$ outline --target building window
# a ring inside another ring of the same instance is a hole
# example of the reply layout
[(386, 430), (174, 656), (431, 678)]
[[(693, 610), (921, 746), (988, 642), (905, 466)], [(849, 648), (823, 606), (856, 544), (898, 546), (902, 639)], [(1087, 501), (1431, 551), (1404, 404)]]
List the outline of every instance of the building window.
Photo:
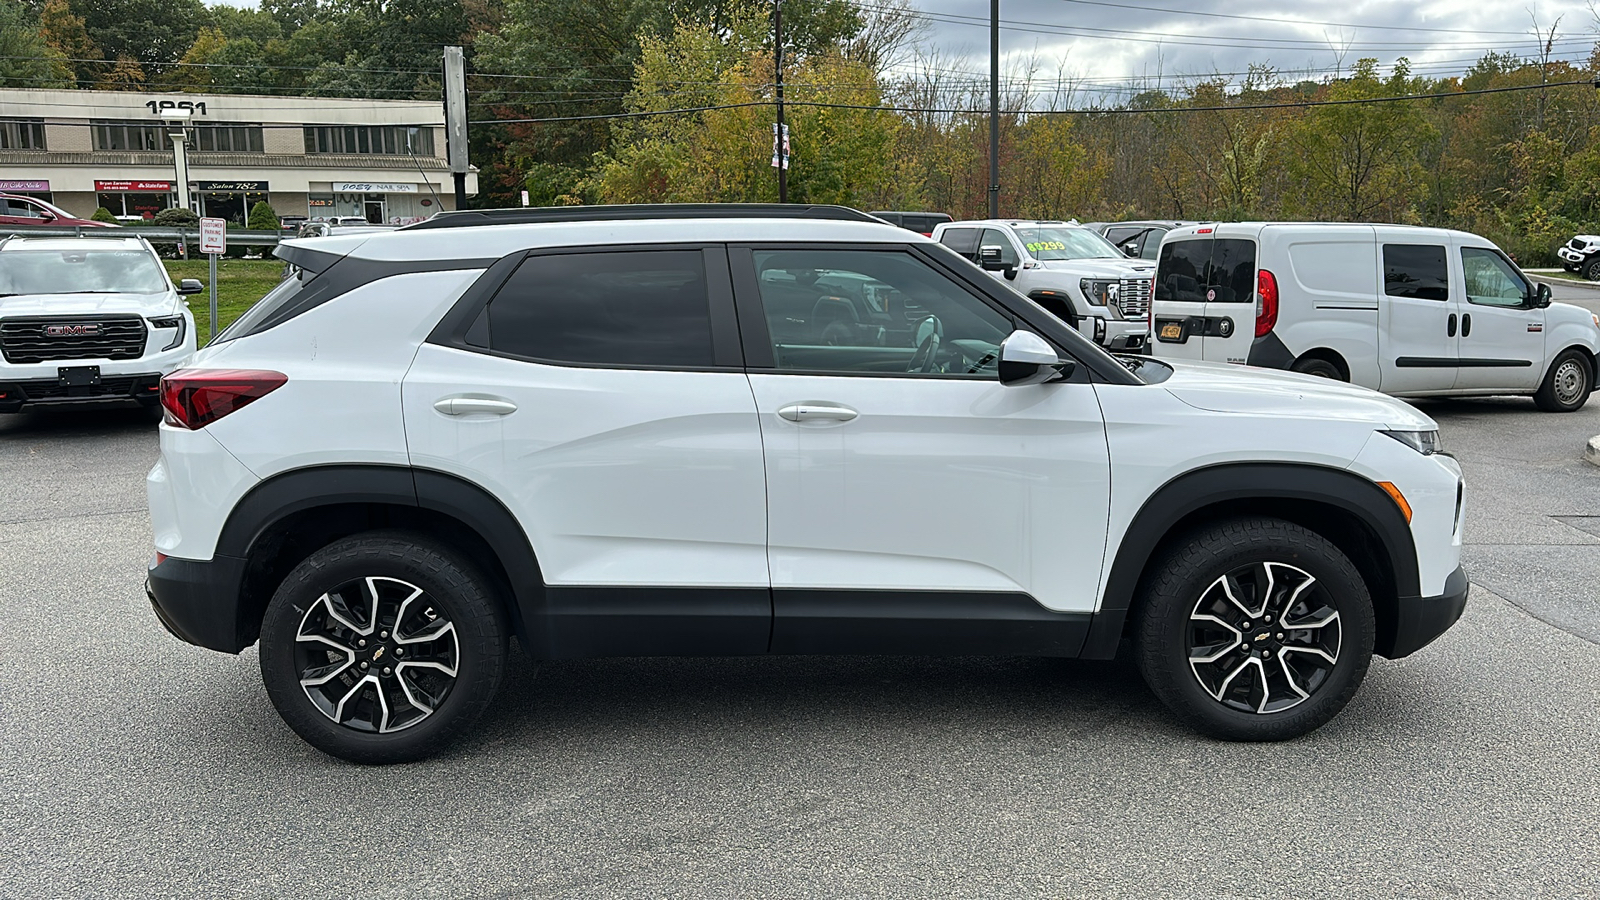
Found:
[(0, 150), (46, 150), (43, 120), (0, 119)]
[(433, 156), (433, 129), (401, 126), (309, 126), (304, 129), (305, 153), (310, 154), (373, 154)]
[(231, 152), (263, 152), (263, 126), (253, 124), (241, 125), (198, 125), (194, 127), (194, 147), (200, 151)]
[(150, 220), (159, 212), (174, 205), (173, 195), (164, 193), (101, 192), (97, 196), (98, 206), (105, 208), (121, 221)]
[(171, 144), (166, 132), (168, 127), (160, 123), (140, 122), (124, 122), (91, 120), (95, 149), (105, 151), (171, 151)]

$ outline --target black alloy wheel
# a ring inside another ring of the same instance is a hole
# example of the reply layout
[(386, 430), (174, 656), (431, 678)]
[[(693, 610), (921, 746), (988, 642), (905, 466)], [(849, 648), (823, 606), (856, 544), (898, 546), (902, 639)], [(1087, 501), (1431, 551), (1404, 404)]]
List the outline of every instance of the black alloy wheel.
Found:
[(1582, 263), (1581, 273), (1586, 280), (1593, 281), (1600, 281), (1600, 258), (1591, 258)]

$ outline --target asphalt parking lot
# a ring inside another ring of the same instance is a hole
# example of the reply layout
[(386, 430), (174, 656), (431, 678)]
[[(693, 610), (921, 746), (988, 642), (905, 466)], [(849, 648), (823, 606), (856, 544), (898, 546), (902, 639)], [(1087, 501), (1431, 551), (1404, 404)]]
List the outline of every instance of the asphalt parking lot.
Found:
[(0, 417), (0, 587), (5, 599), (0, 669), (0, 894), (7, 897), (700, 896), (1183, 897), (1340, 896), (1591, 896), (1600, 892), (1600, 471), (1580, 461), (1583, 440), (1600, 431), (1600, 401), (1576, 415), (1538, 414), (1527, 400), (1425, 402), (1469, 476), (1468, 570), (1475, 585), (1465, 619), (1433, 646), (1402, 662), (1377, 661), (1353, 704), (1328, 727), (1286, 745), (1228, 745), (1199, 738), (1171, 722), (1128, 664), (1021, 659), (886, 659), (613, 660), (552, 663), (537, 673), (520, 658), (479, 731), (438, 760), (377, 770), (338, 763), (305, 746), (281, 724), (261, 688), (254, 650), (229, 658), (169, 638), (145, 606), (141, 585), (150, 539), (141, 478), (156, 456), (156, 432), (133, 411)]

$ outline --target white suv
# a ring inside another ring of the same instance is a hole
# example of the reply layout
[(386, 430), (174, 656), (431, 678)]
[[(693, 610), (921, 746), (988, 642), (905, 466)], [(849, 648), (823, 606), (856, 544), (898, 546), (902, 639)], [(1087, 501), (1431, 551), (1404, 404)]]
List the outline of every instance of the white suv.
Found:
[(195, 325), (182, 295), (203, 291), (200, 281), (187, 278), (174, 287), (154, 250), (142, 237), (96, 237), (72, 238), (11, 238), (0, 241), (0, 414), (39, 407), (136, 400), (159, 417), (159, 380), (196, 352)]
[(1096, 231), (1071, 222), (1006, 220), (987, 220), (940, 224), (931, 236), (1004, 281), (1091, 339), (1115, 352), (1138, 352), (1147, 348), (1154, 262), (1130, 259)]
[(510, 635), (534, 658), (625, 655), (996, 654), (1111, 659), (1126, 637), (1150, 686), (1188, 724), (1223, 739), (1268, 740), (1298, 736), (1335, 716), (1357, 689), (1373, 653), (1399, 658), (1429, 643), (1460, 616), (1468, 588), (1460, 557), (1462, 481), (1431, 420), (1403, 403), (1363, 389), (1302, 376), (1112, 356), (934, 241), (835, 207), (653, 206), (447, 213), (394, 233), (284, 242), (277, 251), (297, 272), (163, 384), (162, 457), (147, 478), (156, 546), (147, 586), (158, 617), (181, 639), (234, 654), (260, 639), (260, 667), (270, 699), (296, 733), (331, 755), (372, 763), (428, 755), (484, 711), (501, 680)]

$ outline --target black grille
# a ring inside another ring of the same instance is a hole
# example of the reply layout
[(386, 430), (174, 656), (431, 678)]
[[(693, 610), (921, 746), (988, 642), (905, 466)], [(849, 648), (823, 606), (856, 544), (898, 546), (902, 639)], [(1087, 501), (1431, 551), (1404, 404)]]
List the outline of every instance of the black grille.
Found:
[(1576, 250), (1583, 250), (1586, 244), (1582, 239), (1574, 238), (1569, 242), (1569, 247)]
[(144, 321), (140, 316), (66, 316), (44, 317), (35, 316), (0, 320), (0, 348), (7, 362), (17, 364), (67, 360), (99, 359), (124, 360), (140, 358), (144, 353), (147, 333)]

